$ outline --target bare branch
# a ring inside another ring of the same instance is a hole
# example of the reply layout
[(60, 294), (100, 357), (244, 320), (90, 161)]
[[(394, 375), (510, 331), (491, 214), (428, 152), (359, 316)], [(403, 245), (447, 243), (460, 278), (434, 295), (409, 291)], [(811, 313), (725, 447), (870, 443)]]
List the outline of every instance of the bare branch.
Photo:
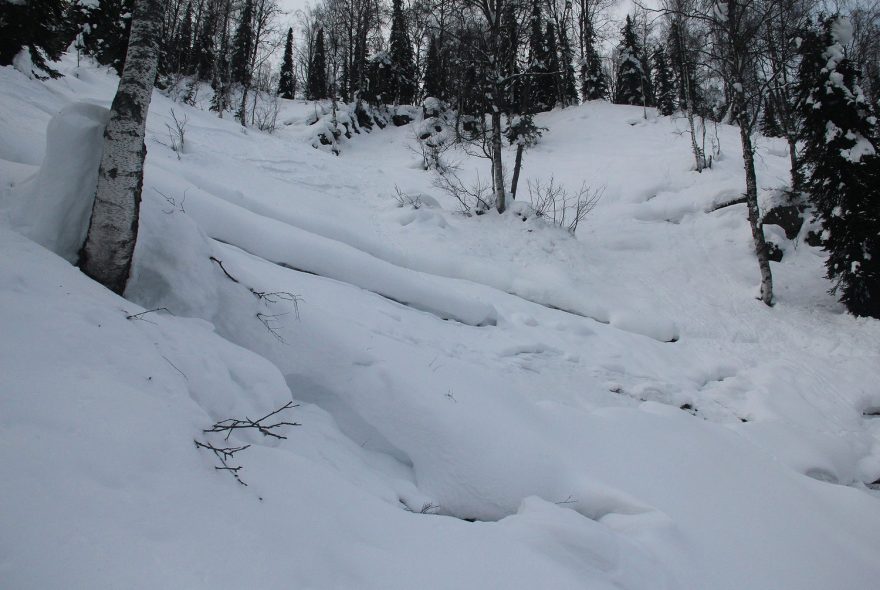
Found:
[(299, 426), (299, 423), (283, 421), (271, 424), (263, 424), (264, 421), (278, 414), (283, 411), (297, 407), (299, 406), (292, 401), (258, 419), (254, 420), (247, 417), (243, 420), (235, 419), (228, 419), (217, 422), (209, 429), (202, 430), (206, 433), (226, 432), (225, 440), (228, 440), (234, 430), (247, 429), (255, 429), (265, 436), (281, 439), (288, 438), (272, 431), (283, 426)]
[[(155, 312), (164, 311), (170, 314), (171, 312), (165, 307), (156, 308), (148, 310), (135, 314), (126, 315), (126, 319), (131, 320), (136, 320), (149, 321), (142, 319), (144, 315)], [(149, 323), (154, 323), (153, 321)]]
[(249, 485), (240, 478), (238, 472), (242, 469), (242, 465), (231, 466), (226, 462), (234, 457), (235, 453), (249, 448), (252, 445), (245, 445), (238, 447), (216, 447), (209, 442), (204, 443), (194, 439), (194, 443), (197, 449), (201, 448), (212, 451), (215, 456), (220, 462), (222, 466), (215, 466), (216, 470), (228, 471), (241, 485), (245, 486)]
[(221, 269), (226, 276), (231, 280), (236, 283), (240, 283), (240, 281), (230, 274), (226, 269), (222, 261), (213, 256), (210, 256), (210, 260), (218, 264)]

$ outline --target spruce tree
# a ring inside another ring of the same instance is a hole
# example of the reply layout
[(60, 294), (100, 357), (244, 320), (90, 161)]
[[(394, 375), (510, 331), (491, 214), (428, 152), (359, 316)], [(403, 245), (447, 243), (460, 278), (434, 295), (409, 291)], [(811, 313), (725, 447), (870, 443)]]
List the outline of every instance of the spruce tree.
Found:
[(672, 73), (669, 66), (669, 61), (664, 48), (658, 45), (653, 54), (654, 68), (654, 76), (656, 99), (656, 105), (660, 114), (664, 116), (672, 115), (675, 111), (675, 97), (676, 91), (674, 85)]
[(545, 44), (548, 86), (548, 101), (547, 106), (551, 109), (558, 103), (564, 102), (564, 92), (561, 68), (557, 50), (557, 40), (553, 23), (548, 21), (546, 27), (545, 40)]
[(439, 43), (436, 37), (432, 35), (429, 40), (426, 62), (425, 76), (424, 81), (424, 90), (425, 96), (437, 98), (442, 100), (446, 98), (445, 83), (446, 78), (441, 59), (441, 55)]
[(393, 76), (391, 59), (387, 51), (379, 51), (368, 60), (367, 73), (367, 78), (365, 86), (361, 92), (361, 97), (371, 104), (378, 106), (390, 100), (392, 101), (395, 93), (394, 76)]
[(554, 80), (550, 73), (548, 63), (549, 55), (547, 49), (542, 17), (540, 0), (532, 0), (532, 11), (530, 23), (529, 52), (529, 67), (531, 94), (530, 104), (534, 113), (552, 109), (555, 103), (556, 88)]
[(601, 59), (596, 49), (595, 33), (587, 20), (584, 33), (585, 39), (584, 57), (581, 66), (581, 93), (584, 101), (606, 99), (608, 95), (608, 81), (602, 68)]
[(416, 91), (414, 58), (412, 48), (409, 41), (406, 28), (406, 22), (402, 6), (402, 0), (393, 0), (392, 19), (389, 43), (390, 72), (389, 87), (389, 96), (396, 104), (413, 104), (415, 97)]
[[(800, 75), (805, 98), (801, 103), (803, 156), (808, 175), (806, 184), (815, 213), (822, 226), (822, 246), (829, 254), (826, 264), (826, 276), (835, 283), (830, 291), (838, 294), (841, 302), (855, 315), (880, 318), (880, 180), (880, 157), (878, 153), (877, 122), (859, 85), (859, 71), (846, 56), (844, 48), (851, 38), (852, 28), (848, 21), (839, 17), (833, 17), (823, 22), (823, 31), (817, 44), (806, 44)], [(817, 69), (818, 77), (809, 78)]]
[(578, 95), (575, 83), (575, 77), (573, 65), (573, 53), (567, 32), (567, 27), (563, 25), (559, 32), (559, 52), (561, 60), (562, 97), (562, 104), (566, 106), (578, 104)]
[(64, 12), (67, 3), (63, 0), (25, 0), (21, 2), (0, 1), (0, 66), (12, 64), (14, 58), (23, 48), (27, 48), (31, 62), (38, 70), (32, 73), (39, 76), (44, 73), (51, 77), (59, 77), (59, 73), (48, 65), (46, 58), (57, 61), (70, 39), (64, 37)]
[(176, 72), (180, 74), (187, 75), (192, 74), (191, 59), (193, 40), (193, 35), (192, 22), (193, 18), (192, 9), (192, 1), (187, 3), (183, 19), (181, 24), (177, 42)]
[(97, 4), (78, 3), (75, 8), (80, 47), (84, 53), (93, 57), (99, 64), (112, 67), (120, 76), (125, 61), (129, 38), (134, 0), (99, 0)]
[(642, 52), (634, 28), (632, 20), (627, 14), (625, 25), (621, 32), (622, 38), (619, 48), (620, 56), (620, 63), (617, 76), (614, 100), (614, 104), (641, 105), (647, 104), (647, 97), (645, 91), (646, 78), (643, 69)]
[(231, 81), (249, 87), (251, 80), (251, 58), (253, 50), (253, 0), (245, 0), (236, 32), (233, 40), (231, 62)]
[(307, 84), (308, 98), (312, 100), (317, 100), (327, 98), (328, 94), (328, 90), (326, 72), (326, 61), (324, 43), (324, 35), (323, 28), (318, 28), (316, 35), (312, 52), (312, 57), (309, 67), (307, 78)]
[(279, 79), (278, 94), (281, 98), (289, 99), (293, 99), (295, 94), (295, 81), (293, 61), (293, 30), (289, 27), (287, 35)]
[(761, 133), (767, 137), (783, 137), (783, 133), (776, 114), (775, 104), (772, 97), (768, 97), (765, 101), (761, 119)]
[(644, 106), (656, 106), (656, 98), (650, 56), (647, 47), (642, 48), (640, 59), (643, 77), (642, 80), (642, 88), (645, 100)]
[(193, 53), (193, 65), (198, 79), (203, 80), (210, 80), (212, 77), (216, 58), (215, 51), (214, 38), (217, 26), (217, 21), (219, 17), (215, 9), (213, 2), (207, 2), (201, 21)]

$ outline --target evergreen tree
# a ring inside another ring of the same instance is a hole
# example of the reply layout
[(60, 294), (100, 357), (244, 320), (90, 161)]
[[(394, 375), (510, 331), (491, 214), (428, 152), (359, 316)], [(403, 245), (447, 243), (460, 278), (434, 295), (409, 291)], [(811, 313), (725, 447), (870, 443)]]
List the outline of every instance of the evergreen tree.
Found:
[[(829, 256), (826, 262), (827, 277), (835, 283), (830, 292), (838, 293), (841, 301), (852, 314), (880, 318), (880, 170), (877, 135), (877, 122), (858, 83), (859, 71), (846, 56), (844, 48), (853, 32), (847, 20), (834, 17), (825, 21), (819, 42), (802, 45), (806, 52), (801, 65), (800, 80), (806, 98), (801, 102), (803, 153), (803, 159), (808, 173), (807, 186), (816, 217), (822, 224), (822, 243)], [(818, 77), (809, 78), (818, 68)]]
[(402, 6), (402, 0), (393, 0), (392, 19), (389, 43), (390, 72), (389, 89), (389, 98), (398, 104), (412, 104), (415, 98), (416, 90), (414, 57), (412, 47), (409, 41), (406, 28), (406, 22)]
[(192, 73), (191, 63), (191, 57), (193, 41), (193, 35), (192, 22), (193, 18), (191, 1), (187, 3), (176, 45), (177, 52), (176, 59), (176, 72), (185, 75)]
[(602, 68), (601, 59), (596, 49), (596, 43), (595, 34), (589, 22), (584, 22), (585, 29), (584, 33), (585, 39), (584, 57), (581, 66), (581, 93), (584, 101), (606, 99), (608, 95), (608, 81)]
[(668, 116), (673, 114), (675, 110), (675, 97), (676, 91), (674, 86), (673, 77), (665, 50), (662, 46), (658, 46), (655, 50), (653, 55), (654, 67), (654, 75), (656, 98), (656, 105), (660, 114), (664, 116)]
[(249, 87), (251, 80), (251, 58), (253, 50), (253, 0), (245, 0), (233, 41), (231, 61), (231, 81)]
[(343, 102), (349, 102), (351, 96), (350, 92), (351, 86), (352, 88), (349, 60), (343, 59), (340, 88), (340, 94)]
[(563, 26), (559, 31), (559, 50), (561, 61), (562, 92), (561, 101), (564, 106), (574, 105), (578, 103), (578, 95), (575, 83), (575, 77), (573, 65), (573, 53), (567, 32), (567, 27)]
[(327, 98), (328, 94), (328, 90), (326, 72), (326, 61), (324, 43), (324, 35), (323, 28), (318, 28), (316, 35), (312, 52), (312, 57), (309, 67), (307, 78), (307, 84), (308, 98), (312, 100), (317, 100)]
[(218, 17), (213, 2), (206, 2), (206, 7), (199, 26), (199, 29), (193, 53), (193, 64), (197, 77), (201, 80), (211, 80), (216, 60), (214, 38), (217, 26)]
[(393, 99), (395, 89), (391, 58), (387, 51), (379, 51), (372, 56), (368, 61), (366, 83), (361, 92), (361, 97), (371, 104), (378, 106)]
[(761, 119), (761, 133), (767, 137), (783, 137), (783, 133), (776, 115), (776, 111), (772, 97), (768, 97), (765, 101), (764, 107)]
[(287, 35), (280, 73), (278, 89), (278, 95), (282, 98), (289, 99), (293, 99), (295, 94), (295, 81), (293, 61), (293, 29), (289, 28)]
[(643, 92), (645, 97), (645, 102), (644, 106), (656, 106), (656, 98), (650, 58), (648, 48), (644, 47), (642, 50), (640, 58), (643, 76), (642, 83)]
[(646, 78), (643, 68), (642, 52), (634, 30), (632, 19), (627, 15), (625, 25), (621, 32), (622, 40), (619, 47), (620, 55), (620, 63), (617, 76), (614, 100), (614, 104), (641, 105), (647, 104), (647, 98), (645, 90)]
[(518, 183), (522, 166), (523, 152), (527, 149), (533, 146), (537, 143), (545, 129), (535, 125), (532, 114), (525, 112), (520, 114), (516, 114), (510, 117), (508, 122), (508, 126), (505, 134), (508, 141), (511, 146), (515, 145), (517, 148), (511, 182), (511, 197), (515, 200), (517, 192)]
[[(524, 94), (524, 86), (528, 81), (528, 76), (519, 76), (521, 70), (517, 59), (518, 55), (517, 50), (506, 51), (507, 62), (503, 70), (503, 76), (510, 77), (510, 82), (505, 89), (504, 95), (505, 103), (514, 110), (520, 105)], [(511, 2), (505, 4), (503, 25), (504, 31), (504, 42), (507, 47), (516, 48), (519, 43), (520, 24), (517, 13), (518, 6)]]
[(427, 97), (434, 97), (442, 100), (446, 98), (446, 78), (441, 58), (439, 43), (436, 37), (432, 35), (430, 38), (427, 52), (424, 85), (424, 92)]
[(826, 47), (826, 40), (812, 21), (808, 21), (798, 35), (799, 41), (799, 51), (801, 59), (799, 63), (795, 96), (796, 108), (800, 116), (805, 110), (805, 102), (809, 100), (825, 64), (822, 60), (822, 54)]
[(253, 10), (253, 0), (245, 0), (233, 41), (231, 61), (231, 82), (241, 85), (241, 100), (236, 116), (244, 127), (247, 123), (247, 98), (252, 79), (252, 60), (254, 49)]
[(564, 101), (564, 92), (561, 68), (557, 50), (557, 40), (553, 23), (548, 21), (546, 28), (545, 39), (546, 61), (548, 73), (547, 74), (547, 82), (549, 89), (549, 99), (547, 105), (551, 110), (556, 104)]
[(546, 111), (552, 109), (555, 104), (556, 86), (554, 79), (550, 74), (549, 65), (549, 53), (546, 46), (546, 39), (544, 34), (540, 0), (532, 0), (532, 13), (530, 23), (529, 51), (530, 57), (529, 68), (530, 86), (532, 90), (530, 103), (532, 108), (532, 112)]
[(99, 64), (112, 67), (120, 76), (121, 75), (127, 52), (133, 7), (133, 0), (99, 0), (97, 4), (77, 3), (75, 10), (79, 34), (78, 45), (84, 53), (93, 57)]
[(59, 77), (59, 73), (48, 65), (46, 58), (57, 61), (69, 41), (64, 35), (64, 13), (66, 4), (65, 0), (25, 0), (21, 2), (8, 1), (0, 2), (0, 66), (12, 64), (14, 58), (23, 48), (27, 48), (33, 65), (40, 71), (32, 73), (39, 75), (43, 73), (51, 77)]

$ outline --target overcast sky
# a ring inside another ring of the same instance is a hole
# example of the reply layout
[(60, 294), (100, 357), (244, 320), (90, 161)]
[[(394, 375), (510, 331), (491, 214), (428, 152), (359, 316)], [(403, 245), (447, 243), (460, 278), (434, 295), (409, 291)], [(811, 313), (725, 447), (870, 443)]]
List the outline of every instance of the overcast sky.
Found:
[[(296, 23), (295, 14), (297, 10), (301, 10), (305, 8), (307, 4), (314, 6), (318, 0), (278, 0), (279, 4), (288, 14), (285, 18), (285, 25), (295, 27)], [(618, 4), (614, 11), (615, 16), (623, 19), (626, 13), (632, 10), (633, 5), (631, 0), (618, 0)], [(653, 4), (652, 0), (648, 0), (647, 4)]]

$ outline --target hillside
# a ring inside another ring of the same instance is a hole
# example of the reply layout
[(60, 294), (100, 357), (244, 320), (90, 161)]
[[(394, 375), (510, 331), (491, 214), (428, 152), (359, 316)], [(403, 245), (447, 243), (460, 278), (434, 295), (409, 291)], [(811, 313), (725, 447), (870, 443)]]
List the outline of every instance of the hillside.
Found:
[[(722, 590), (867, 589), (880, 577), (880, 494), (868, 485), (880, 479), (880, 321), (849, 316), (827, 291), (821, 251), (771, 225), (766, 232), (785, 252), (773, 266), (777, 303), (770, 309), (755, 299), (759, 281), (744, 204), (711, 210), (742, 192), (738, 130), (719, 125), (720, 155), (704, 174), (693, 172), (683, 121), (601, 102), (550, 112), (537, 119), (548, 131), (525, 158), (520, 201), (527, 181), (554, 179), (575, 192), (584, 182), (603, 196), (573, 235), (536, 217), (521, 203), (502, 215), (465, 216), (421, 167), (412, 125), (365, 132), (344, 143), (340, 157), (313, 147), (315, 104), (286, 100), (271, 136), (154, 93), (147, 133), (148, 156), (135, 268), (124, 300), (91, 281), (71, 264), (85, 228), (102, 124), (118, 78), (67, 57), (59, 80), (40, 82), (0, 67), (0, 489), (0, 588), (285, 588), (312, 589), (591, 588)], [(763, 200), (786, 183), (788, 160), (783, 141), (760, 138), (757, 162)], [(280, 413), (282, 440), (243, 430), (229, 438), (202, 431), (225, 419), (264, 416), (293, 400), (297, 406)], [(242, 486), (196, 441), (222, 446), (252, 445), (234, 456)], [(447, 154), (467, 180), (488, 176), (487, 161), (460, 152)], [(185, 149), (179, 155), (168, 146), (171, 111), (187, 120)], [(420, 207), (399, 206), (394, 188), (419, 199)]]

